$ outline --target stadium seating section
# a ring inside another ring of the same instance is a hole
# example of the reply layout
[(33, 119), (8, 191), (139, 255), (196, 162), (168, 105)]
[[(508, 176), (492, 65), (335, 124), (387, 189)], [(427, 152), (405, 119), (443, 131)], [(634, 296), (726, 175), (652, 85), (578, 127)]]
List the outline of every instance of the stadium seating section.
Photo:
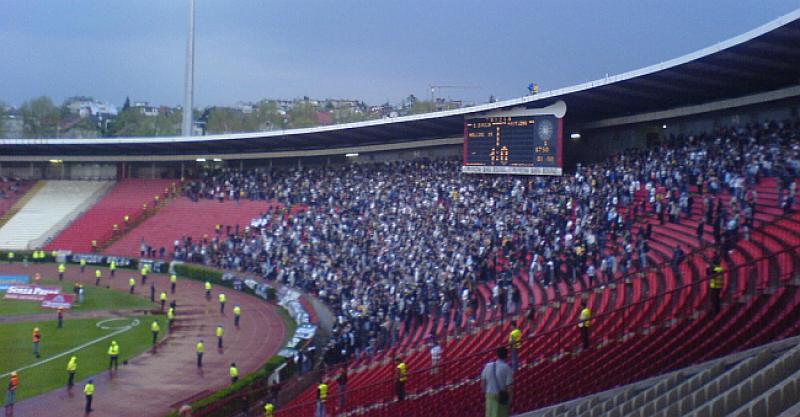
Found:
[(239, 202), (227, 201), (220, 203), (215, 200), (201, 200), (195, 203), (186, 198), (179, 198), (172, 202), (106, 249), (105, 253), (123, 256), (139, 256), (141, 244), (143, 240), (150, 246), (157, 249), (163, 247), (171, 254), (175, 240), (185, 236), (190, 236), (194, 239), (199, 240), (205, 236), (214, 237), (216, 224), (229, 225), (239, 225), (243, 228), (250, 224), (251, 220), (268, 209), (270, 202), (242, 200)]
[[(779, 207), (774, 178), (764, 178), (757, 187), (758, 199), (755, 227), (749, 240), (741, 239), (726, 258), (725, 302), (721, 312), (713, 317), (708, 311), (706, 269), (713, 255), (711, 226), (707, 226), (702, 248), (694, 232), (703, 211), (702, 202), (695, 201), (692, 218), (662, 225), (653, 217), (642, 220), (653, 225), (649, 263), (657, 266), (618, 279), (618, 284), (602, 288), (589, 288), (580, 280), (546, 287), (535, 281), (531, 287), (524, 272), (513, 283), (523, 290), (523, 312), (534, 303), (537, 317), (524, 323), (523, 332), (527, 336), (520, 354), (522, 367), (516, 374), (513, 407), (515, 413), (536, 409), (651, 377), (800, 333), (800, 299), (795, 272), (800, 264), (800, 215), (784, 216)], [(401, 341), (389, 351), (350, 363), (345, 407), (336, 408), (338, 368), (327, 372), (332, 400), (328, 403), (337, 415), (424, 416), (460, 416), (481, 414), (483, 403), (478, 376), (483, 365), (494, 359), (494, 347), (504, 344), (510, 330), (509, 320), (499, 321), (499, 313), (486, 307), (491, 296), (491, 283), (481, 288), (482, 301), (475, 330), (456, 329), (451, 319), (448, 329), (442, 329), (443, 320), (430, 320), (419, 328), (405, 329)], [(798, 370), (796, 349), (782, 359), (765, 354), (744, 362), (749, 372), (732, 373), (714, 368), (718, 374), (704, 374), (703, 380), (717, 391), (703, 390), (704, 396), (665, 403), (669, 410), (684, 410), (701, 415), (768, 415), (746, 413), (754, 407), (766, 407), (769, 398), (798, 388), (789, 376)], [(585, 300), (595, 314), (590, 351), (580, 349), (577, 321), (581, 300)], [(312, 386), (277, 413), (281, 416), (313, 415), (316, 386)], [(399, 355), (411, 369), (405, 401), (394, 401), (393, 360)], [(643, 397), (624, 396), (625, 401), (632, 401), (621, 415), (652, 415), (657, 400), (653, 392)], [(431, 373), (427, 341), (432, 329), (443, 339), (444, 361), (436, 373)], [(668, 265), (673, 248), (680, 245), (693, 251), (675, 272)], [(664, 381), (656, 391), (673, 400), (685, 377)], [(580, 415), (603, 415), (597, 402), (582, 407)], [(795, 404), (780, 399), (780, 407), (771, 406), (772, 416)], [(724, 407), (724, 413), (706, 414), (708, 408)], [(771, 364), (779, 364), (781, 371), (776, 373)], [(736, 375), (740, 380), (735, 381), (727, 374)], [(769, 374), (769, 382), (759, 376)]]
[(48, 238), (52, 237), (101, 197), (113, 183), (102, 181), (47, 181), (32, 197), (0, 230), (0, 248), (31, 249), (42, 247)]
[(88, 252), (92, 250), (92, 241), (96, 240), (99, 248), (112, 238), (114, 224), (118, 225), (120, 235), (125, 232), (124, 216), (129, 216), (128, 222), (132, 224), (138, 221), (143, 213), (143, 203), (153, 207), (154, 196), (162, 196), (175, 180), (150, 180), (128, 179), (119, 182), (96, 204), (82, 216), (74, 222), (47, 245), (47, 250), (63, 249), (78, 252)]
[(800, 414), (800, 344), (800, 339), (794, 337), (721, 359), (707, 362), (697, 366), (658, 377), (534, 412), (526, 413), (520, 417), (591, 417), (606, 416), (610, 417), (723, 416), (791, 417)]
[(19, 187), (14, 190), (14, 181), (4, 181), (0, 182), (0, 195), (4, 196), (0, 200), (0, 216), (4, 216), (34, 185), (37, 181), (23, 180), (19, 182)]

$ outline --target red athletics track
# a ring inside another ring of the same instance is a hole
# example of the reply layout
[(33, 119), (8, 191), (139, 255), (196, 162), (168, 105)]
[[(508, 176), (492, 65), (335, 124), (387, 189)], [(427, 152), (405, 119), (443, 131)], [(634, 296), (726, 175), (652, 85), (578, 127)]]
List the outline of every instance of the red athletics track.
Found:
[[(279, 350), (284, 341), (286, 330), (275, 306), (254, 297), (228, 289), (224, 289), (227, 299), (225, 316), (220, 316), (218, 294), (223, 288), (215, 286), (211, 302), (206, 302), (202, 282), (179, 278), (175, 295), (177, 304), (176, 329), (159, 345), (157, 353), (147, 352), (136, 357), (126, 366), (120, 365), (118, 373), (111, 378), (105, 372), (95, 376), (96, 389), (91, 417), (162, 417), (168, 413), (173, 405), (206, 390), (215, 391), (230, 383), (229, 364), (235, 361), (242, 376), (257, 369)], [(84, 416), (84, 396), (82, 390), (86, 379), (78, 367), (80, 379), (70, 393), (64, 388), (16, 403), (13, 417), (70, 417)], [(100, 285), (108, 285), (121, 290), (128, 290), (127, 281), (132, 275), (137, 281), (136, 294), (149, 298), (150, 279), (156, 282), (156, 300), (163, 289), (169, 296), (169, 284), (167, 275), (149, 274), (147, 285), (142, 288), (140, 275), (134, 270), (117, 269), (115, 278), (109, 279), (109, 271), (102, 267), (104, 278)], [(24, 267), (20, 264), (7, 265), (0, 264), (0, 273), (33, 275), (37, 272), (50, 279), (57, 278), (56, 265), (50, 264)], [(88, 286), (94, 285), (94, 272), (97, 267), (88, 266), (82, 276), (78, 266), (70, 263), (65, 274), (65, 291), (71, 290), (71, 282), (78, 280)], [(202, 337), (206, 346), (202, 373), (196, 369), (195, 343)], [(225, 326), (224, 352), (217, 351), (214, 330), (219, 322)], [(237, 303), (242, 307), (241, 329), (234, 328), (232, 308)], [(66, 380), (66, 372), (52, 377)], [(20, 383), (25, 384), (24, 370), (20, 375)], [(79, 358), (79, 362), (86, 362), (90, 358)], [(95, 359), (106, 363), (107, 357)], [(69, 312), (65, 318), (68, 330)], [(146, 322), (139, 325), (150, 325)]]

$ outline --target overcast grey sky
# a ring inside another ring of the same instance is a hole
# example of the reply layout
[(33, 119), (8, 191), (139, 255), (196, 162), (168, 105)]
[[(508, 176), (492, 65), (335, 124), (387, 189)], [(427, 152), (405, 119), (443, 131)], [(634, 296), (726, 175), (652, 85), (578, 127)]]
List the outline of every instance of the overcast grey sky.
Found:
[[(799, 7), (799, 0), (607, 0), (603, 1), (527, 0), (488, 1), (484, 0), (341, 0), (335, 1), (197, 0), (195, 104), (199, 107), (270, 98), (316, 97), (359, 98), (373, 104), (385, 101), (398, 102), (410, 93), (426, 97), (428, 84), (471, 85), (480, 89), (442, 91), (442, 96), (485, 103), (491, 93), (502, 99), (525, 95), (528, 82), (538, 82), (545, 91), (660, 62), (710, 45), (756, 27)], [(59, 102), (69, 96), (85, 94), (120, 105), (126, 98), (176, 106), (182, 101), (187, 0), (0, 0), (0, 100), (15, 105), (35, 96), (49, 95)]]

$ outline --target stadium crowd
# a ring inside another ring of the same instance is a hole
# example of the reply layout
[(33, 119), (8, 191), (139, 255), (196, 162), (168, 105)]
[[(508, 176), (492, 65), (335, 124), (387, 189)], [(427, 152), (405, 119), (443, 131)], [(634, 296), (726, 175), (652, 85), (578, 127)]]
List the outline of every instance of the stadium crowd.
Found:
[[(484, 176), (460, 174), (460, 160), (414, 161), (305, 168), (282, 172), (224, 169), (205, 172), (184, 189), (191, 199), (262, 199), (279, 203), (248, 225), (219, 228), (216, 235), (198, 240), (184, 237), (175, 242), (174, 257), (227, 269), (249, 272), (309, 291), (327, 301), (337, 315), (331, 361), (378, 350), (397, 341), (402, 327), (412, 330), (431, 317), (461, 326), (474, 320), (480, 298), (475, 286), (490, 281), (497, 283), (489, 303), (503, 313), (519, 311), (520, 295), (511, 278), (519, 277), (549, 285), (562, 280), (590, 285), (602, 284), (635, 270), (648, 267), (648, 242), (652, 227), (638, 221), (644, 215), (654, 216), (661, 224), (692, 216), (695, 199), (701, 199), (704, 209), (697, 237), (702, 242), (703, 224), (713, 225), (715, 243), (728, 246), (749, 235), (757, 208), (755, 185), (763, 176), (778, 177), (781, 206), (787, 212), (793, 208), (800, 165), (800, 120), (717, 130), (696, 136), (672, 136), (647, 149), (631, 149), (590, 165), (578, 165), (573, 175), (558, 177)], [(673, 263), (680, 263), (685, 253), (684, 248), (674, 248)], [(719, 198), (723, 192), (732, 198)]]

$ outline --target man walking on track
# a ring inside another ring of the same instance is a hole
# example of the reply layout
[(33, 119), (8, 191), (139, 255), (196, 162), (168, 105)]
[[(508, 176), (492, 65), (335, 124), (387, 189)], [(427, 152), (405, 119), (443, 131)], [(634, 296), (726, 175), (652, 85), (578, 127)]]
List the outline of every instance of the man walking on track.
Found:
[(202, 361), (204, 353), (204, 342), (201, 338), (197, 343), (196, 346), (197, 366), (198, 368), (202, 368)]
[(116, 261), (112, 260), (110, 263), (109, 267), (110, 271), (110, 276), (112, 279), (115, 275), (116, 265)]
[(9, 381), (6, 396), (5, 406), (5, 410), (6, 416), (10, 417), (13, 416), (13, 413), (16, 396), (16, 392), (19, 382), (17, 372), (12, 372)]
[(83, 274), (85, 270), (86, 265), (86, 261), (85, 259), (81, 259), (80, 262), (80, 273)]
[(155, 350), (155, 347), (158, 339), (158, 335), (160, 330), (160, 327), (157, 321), (155, 319), (151, 325), (152, 339), (152, 345)]
[(234, 323), (236, 328), (239, 329), (240, 327), (240, 321), (241, 309), (239, 305), (237, 305), (233, 308), (234, 318)]
[(231, 384), (235, 384), (238, 380), (238, 369), (235, 363), (231, 363), (230, 366), (229, 372), (231, 379)]
[(222, 349), (223, 348), (223, 344), (224, 326), (221, 324), (219, 324), (216, 329), (216, 335), (218, 339), (218, 349)]
[(37, 328), (34, 328), (32, 336), (33, 350), (33, 354), (34, 354), (36, 358), (40, 358), (40, 347), (41, 335), (40, 330), (37, 326)]
[(212, 283), (211, 285), (210, 281), (206, 281), (204, 285), (205, 292), (205, 296), (208, 302), (211, 298)]
[(224, 310), (226, 299), (226, 297), (224, 293), (220, 293), (219, 295), (220, 311), (221, 314), (224, 315)]
[(74, 379), (77, 369), (77, 356), (72, 356), (69, 360), (67, 365), (68, 379), (67, 386), (70, 390), (74, 385)]
[(168, 326), (168, 332), (172, 332), (173, 325), (174, 319), (174, 308), (170, 307), (167, 312)]
[(95, 273), (96, 281), (95, 285), (98, 286), (100, 285), (100, 281), (102, 277), (102, 272), (100, 269), (96, 269)]
[(161, 292), (160, 295), (159, 300), (160, 298), (161, 311), (164, 312), (167, 296), (166, 292)]
[(65, 264), (61, 263), (58, 265), (59, 281), (63, 281), (65, 269)]
[(130, 294), (134, 294), (136, 282), (135, 278), (131, 277), (130, 279), (129, 277), (129, 292)]
[(94, 379), (90, 378), (87, 382), (84, 388), (85, 400), (85, 413), (89, 413), (93, 411), (92, 406), (93, 395), (95, 388), (94, 383)]
[(497, 360), (486, 364), (481, 374), (481, 385), (482, 389), (485, 394), (485, 417), (507, 417), (509, 413), (510, 403), (510, 394), (513, 381), (513, 370), (505, 362), (508, 354), (506, 346), (501, 346), (497, 351)]
[(177, 278), (176, 274), (171, 274), (170, 279), (171, 290), (171, 294), (175, 295), (176, 288)]
[(109, 362), (108, 369), (110, 373), (113, 365), (113, 370), (116, 371), (118, 370), (118, 365), (119, 347), (116, 341), (112, 341), (108, 349)]
[(148, 269), (146, 265), (142, 267), (140, 271), (141, 277), (141, 281), (142, 285), (146, 284), (148, 272)]

